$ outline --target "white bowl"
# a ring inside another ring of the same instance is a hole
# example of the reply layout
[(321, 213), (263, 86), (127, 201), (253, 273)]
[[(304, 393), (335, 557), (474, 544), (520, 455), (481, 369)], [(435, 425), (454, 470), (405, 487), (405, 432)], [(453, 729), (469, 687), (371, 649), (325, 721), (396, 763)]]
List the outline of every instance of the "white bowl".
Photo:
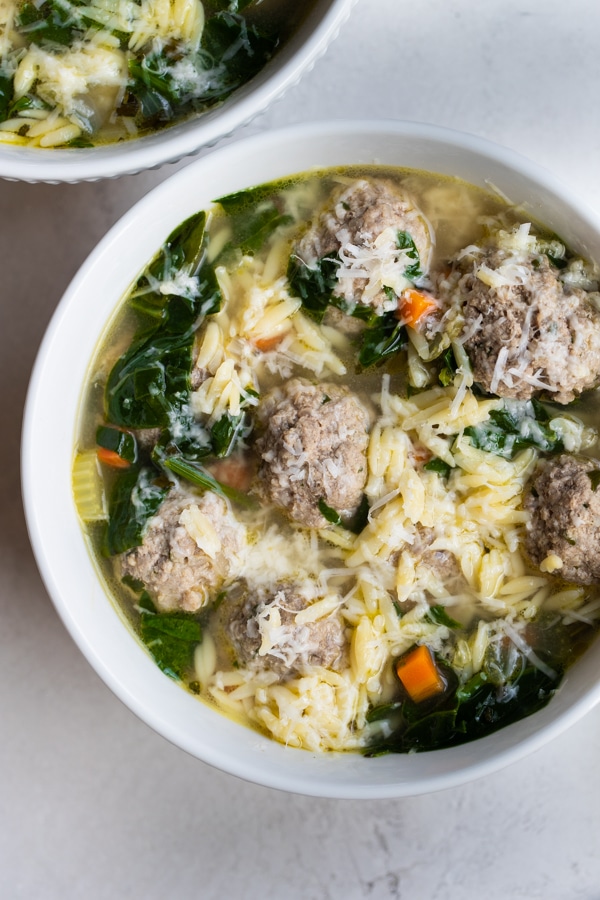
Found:
[(317, 754), (287, 748), (233, 722), (203, 704), (165, 676), (139, 644), (102, 588), (82, 535), (71, 492), (71, 465), (82, 386), (100, 334), (124, 293), (175, 226), (216, 197), (311, 168), (373, 162), (418, 168), (457, 176), (482, 187), (493, 185), (562, 236), (575, 251), (600, 257), (600, 219), (553, 176), (517, 154), (474, 137), (426, 125), (391, 122), (342, 122), (299, 126), (279, 132), (263, 134), (226, 146), (189, 165), (153, 190), (111, 229), (79, 271), (58, 307), (40, 349), (30, 385), (25, 414), (22, 459), (24, 501), (31, 540), (45, 584), (64, 623), (92, 666), (121, 700), (155, 730), (191, 754), (223, 770), (262, 785), (311, 795), (345, 798), (369, 798), (409, 796), (449, 787), (487, 774), (535, 750), (575, 722), (600, 700), (600, 646), (598, 642), (569, 670), (556, 696), (545, 708), (526, 719), (472, 743), (433, 752), (366, 759), (357, 754)]
[(314, 7), (303, 23), (258, 75), (238, 90), (221, 105), (206, 113), (139, 139), (85, 149), (46, 149), (18, 147), (0, 143), (0, 177), (10, 180), (52, 183), (90, 181), (135, 173), (177, 161), (206, 147), (210, 147), (248, 123), (298, 81), (305, 72), (310, 70), (338, 33), (357, 0), (316, 0)]

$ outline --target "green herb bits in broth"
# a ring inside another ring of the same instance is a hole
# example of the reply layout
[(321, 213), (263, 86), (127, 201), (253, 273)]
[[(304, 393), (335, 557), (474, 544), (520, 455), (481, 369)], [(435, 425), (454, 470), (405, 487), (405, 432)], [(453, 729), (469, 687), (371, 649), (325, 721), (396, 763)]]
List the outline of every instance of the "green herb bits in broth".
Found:
[(499, 198), (455, 179), (411, 170), (364, 167), (310, 173), (221, 198), (185, 221), (169, 236), (124, 298), (118, 318), (99, 345), (76, 446), (73, 485), (83, 527), (110, 593), (159, 667), (205, 703), (286, 745), (317, 751), (358, 751), (368, 755), (438, 749), (478, 738), (540, 710), (559, 688), (564, 672), (595, 637), (600, 611), (598, 548), (600, 512), (596, 393), (600, 370), (600, 318), (596, 268)]
[(0, 10), (3, 45), (0, 67), (0, 141), (20, 146), (82, 148), (143, 136), (211, 109), (253, 78), (285, 43), (309, 11), (313, 3), (298, 5), (288, 0), (142, 0), (58, 0), (7, 0)]

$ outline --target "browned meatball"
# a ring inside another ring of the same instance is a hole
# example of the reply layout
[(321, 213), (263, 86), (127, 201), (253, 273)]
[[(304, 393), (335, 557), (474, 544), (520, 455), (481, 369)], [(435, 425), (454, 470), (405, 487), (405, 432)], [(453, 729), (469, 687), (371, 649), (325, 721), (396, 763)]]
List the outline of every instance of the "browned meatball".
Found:
[(210, 491), (201, 495), (172, 491), (164, 501), (156, 514), (150, 521), (142, 544), (121, 556), (122, 573), (142, 582), (161, 610), (181, 609), (194, 612), (206, 603), (212, 591), (219, 587), (230, 572), (231, 564), (243, 545), (244, 529), (234, 518), (225, 501)]
[(358, 509), (367, 477), (366, 451), (368, 443), (369, 413), (357, 397), (346, 387), (326, 383), (316, 386), (298, 377), (269, 393), (259, 407), (257, 417), (264, 430), (255, 445), (259, 457), (258, 490), (262, 497), (287, 512), (296, 523), (311, 527), (324, 527), (329, 523), (318, 508), (321, 500), (344, 518), (352, 516)]
[(590, 584), (600, 582), (600, 492), (596, 478), (600, 478), (600, 460), (562, 455), (545, 463), (530, 480), (524, 502), (525, 507), (531, 515), (525, 539), (525, 549), (532, 562), (538, 567), (548, 555), (555, 555), (562, 560), (562, 566), (552, 573), (566, 581), (581, 584)]
[(564, 284), (559, 277), (559, 270), (552, 265), (545, 254), (533, 252), (514, 257), (511, 252), (495, 245), (493, 238), (482, 254), (465, 256), (458, 266), (464, 274), (457, 285), (467, 332), (471, 335), (465, 343), (472, 365), (475, 380), (487, 391), (502, 397), (526, 399), (542, 394), (560, 403), (569, 403), (581, 392), (596, 385), (600, 374), (600, 314), (592, 304), (586, 291)]
[(296, 615), (311, 604), (292, 587), (280, 585), (271, 592), (261, 592), (249, 597), (235, 608), (226, 626), (227, 630), (240, 663), (247, 668), (273, 672), (281, 677), (303, 674), (315, 666), (338, 668), (343, 661), (346, 645), (343, 623), (338, 612), (315, 621), (302, 624), (296, 624)]
[[(372, 307), (379, 313), (396, 306), (396, 300), (384, 291), (384, 285), (394, 290), (407, 268), (417, 261), (397, 245), (398, 231), (410, 234), (418, 253), (421, 270), (426, 271), (431, 254), (432, 238), (428, 221), (409, 196), (390, 180), (363, 178), (336, 188), (295, 248), (294, 254), (309, 267), (324, 257), (337, 253), (341, 260), (334, 294), (344, 299), (350, 307), (358, 303)], [(390, 228), (389, 238), (376, 242)]]

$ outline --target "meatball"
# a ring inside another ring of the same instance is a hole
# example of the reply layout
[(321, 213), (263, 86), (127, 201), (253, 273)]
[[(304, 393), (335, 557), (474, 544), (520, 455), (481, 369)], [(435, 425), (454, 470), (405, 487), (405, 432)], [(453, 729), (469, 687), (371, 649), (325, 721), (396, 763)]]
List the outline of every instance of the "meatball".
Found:
[(544, 393), (559, 403), (569, 403), (581, 392), (597, 385), (600, 373), (600, 314), (592, 304), (586, 291), (561, 282), (558, 270), (543, 253), (532, 251), (518, 254), (495, 243), (496, 236), (481, 254), (464, 256), (457, 266), (463, 275), (458, 284), (459, 298), (465, 321), (465, 333), (470, 335), (464, 343), (473, 367), (474, 379), (487, 391), (499, 396), (525, 400)]
[[(600, 478), (600, 460), (562, 455), (545, 463), (529, 482), (524, 501), (525, 508), (531, 515), (525, 539), (525, 549), (533, 564), (538, 567), (549, 556), (556, 555), (563, 564), (552, 572), (566, 581), (581, 584), (590, 584), (600, 582), (600, 494), (596, 477)], [(598, 476), (592, 477), (597, 472)]]
[[(389, 297), (384, 287), (390, 288), (398, 296), (407, 286), (405, 271), (416, 264), (425, 272), (431, 255), (432, 237), (429, 223), (410, 197), (390, 181), (382, 179), (361, 179), (341, 186), (335, 190), (294, 249), (295, 255), (309, 267), (314, 267), (317, 261), (332, 254), (337, 254), (341, 262), (338, 269), (334, 295), (343, 299), (351, 309), (357, 303), (373, 307), (378, 314), (397, 307), (396, 296)], [(417, 260), (413, 249), (398, 247), (398, 232), (410, 234), (418, 255)]]
[(281, 677), (301, 674), (316, 666), (339, 668), (344, 660), (346, 644), (343, 622), (338, 612), (311, 622), (297, 624), (296, 617), (298, 613), (310, 606), (310, 602), (292, 587), (280, 585), (270, 592), (260, 591), (253, 596), (249, 596), (233, 610), (226, 627), (227, 631), (240, 663), (249, 669), (270, 671)]
[(446, 582), (456, 579), (461, 574), (456, 558), (452, 552), (446, 549), (432, 549), (431, 545), (436, 541), (436, 534), (435, 529), (418, 524), (412, 544), (406, 545), (412, 557), (417, 559), (419, 563), (432, 570), (438, 577)]
[(368, 411), (347, 387), (325, 383), (317, 386), (299, 378), (290, 381), (268, 394), (258, 409), (258, 419), (264, 429), (256, 444), (259, 461), (257, 491), (264, 499), (287, 512), (293, 521), (305, 526), (319, 528), (329, 524), (318, 507), (321, 501), (345, 518), (353, 515), (359, 507), (367, 477), (367, 461), (366, 456), (370, 418)]
[(200, 495), (172, 491), (162, 504), (157, 513), (150, 521), (142, 544), (121, 556), (122, 573), (142, 582), (161, 610), (181, 609), (187, 611), (196, 611), (206, 603), (211, 592), (218, 588), (227, 577), (237, 554), (243, 546), (245, 535), (243, 527), (236, 521), (225, 500), (210, 492)]

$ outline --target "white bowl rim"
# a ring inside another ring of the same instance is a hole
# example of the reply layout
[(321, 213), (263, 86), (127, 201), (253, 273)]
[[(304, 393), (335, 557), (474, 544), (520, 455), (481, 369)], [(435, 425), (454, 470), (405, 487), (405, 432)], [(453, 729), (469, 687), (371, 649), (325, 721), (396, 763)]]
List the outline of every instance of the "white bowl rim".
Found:
[[(198, 747), (196, 742), (163, 717), (116, 676), (97, 653), (92, 640), (80, 630), (78, 620), (61, 595), (60, 578), (45, 552), (44, 536), (39, 527), (33, 448), (36, 434), (36, 406), (53, 342), (78, 295), (82, 284), (98, 266), (121, 232), (169, 194), (174, 184), (190, 182), (218, 154), (222, 166), (231, 158), (250, 157), (281, 141), (311, 141), (323, 136), (363, 135), (413, 137), (480, 154), (519, 172), (536, 185), (576, 210), (577, 214), (600, 235), (600, 216), (552, 173), (516, 152), (477, 136), (434, 125), (392, 120), (340, 121), (305, 123), (244, 138), (203, 157), (168, 178), (137, 202), (109, 231), (84, 262), (57, 307), (40, 346), (29, 384), (23, 422), (21, 463), (23, 499), (29, 536), (40, 573), (54, 605), (65, 626), (94, 670), (124, 704), (162, 736), (190, 754), (219, 769), (256, 784), (305, 795), (344, 799), (374, 799), (413, 796), (451, 788), (493, 773), (537, 750), (569, 728), (600, 702), (600, 680), (557, 718), (553, 717), (518, 742), (458, 768), (428, 776), (417, 783), (348, 784), (319, 779), (314, 781), (279, 773), (241, 759), (234, 754), (225, 759), (209, 746)], [(444, 753), (446, 759), (466, 747), (484, 746), (508, 729), (502, 729), (489, 737), (455, 748), (416, 755), (420, 758)], [(509, 727), (514, 729), (531, 720), (527, 719)], [(542, 716), (543, 710), (530, 719)], [(152, 663), (160, 678), (164, 677)]]
[(224, 104), (196, 117), (143, 137), (114, 144), (101, 145), (91, 150), (18, 148), (0, 143), (0, 178), (17, 181), (55, 183), (76, 183), (133, 174), (171, 164), (215, 146), (220, 141), (232, 135), (262, 113), (308, 72), (336, 38), (357, 0), (329, 0), (330, 4), (315, 28), (298, 47), (288, 53), (285, 46), (272, 60), (273, 72), (260, 72), (246, 85), (242, 85)]

